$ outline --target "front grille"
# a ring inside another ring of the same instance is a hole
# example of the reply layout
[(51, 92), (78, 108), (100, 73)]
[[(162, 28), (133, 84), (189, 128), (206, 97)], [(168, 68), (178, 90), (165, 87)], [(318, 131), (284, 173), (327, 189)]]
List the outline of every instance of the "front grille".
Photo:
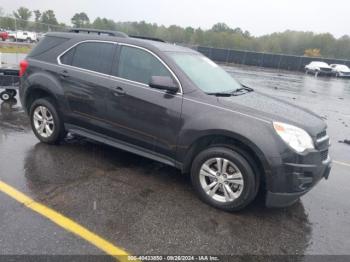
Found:
[(322, 71), (327, 72), (329, 72), (333, 69), (329, 68), (321, 68)]
[(318, 134), (317, 134), (316, 138), (317, 136), (317, 140), (318, 139), (325, 137), (327, 134), (326, 130), (323, 131)]
[(321, 160), (323, 161), (327, 160), (328, 156), (328, 150), (323, 150), (325, 151), (321, 151)]

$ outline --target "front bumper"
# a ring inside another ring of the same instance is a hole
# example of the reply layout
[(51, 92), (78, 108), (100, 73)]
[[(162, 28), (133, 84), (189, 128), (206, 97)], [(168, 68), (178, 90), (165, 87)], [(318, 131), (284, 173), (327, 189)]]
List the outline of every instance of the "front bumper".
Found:
[(278, 193), (267, 191), (266, 200), (266, 207), (284, 207), (289, 206), (295, 203), (302, 196), (308, 192), (323, 178), (328, 179), (331, 169), (331, 162), (329, 158), (328, 158), (327, 162), (324, 163), (320, 170), (315, 169), (315, 172), (309, 171), (314, 168), (306, 167), (308, 168), (300, 167), (296, 167), (296, 171), (293, 174), (293, 185), (300, 188), (304, 188), (305, 189), (300, 191), (289, 193)]
[[(323, 178), (328, 179), (332, 164), (331, 160), (328, 154), (328, 146), (324, 146), (321, 150), (316, 150), (303, 156), (297, 155), (292, 156), (290, 153), (288, 158), (283, 160), (274, 167), (271, 183), (267, 186), (266, 203), (266, 207), (286, 207), (296, 202), (300, 197), (308, 192)], [(324, 141), (323, 143), (329, 143), (329, 141)]]
[(334, 73), (332, 71), (320, 70), (319, 72), (318, 70), (318, 75), (321, 76), (321, 75), (324, 76), (332, 76)]
[[(350, 73), (346, 72), (338, 72), (338, 77), (350, 78), (348, 77), (350, 77)], [(337, 74), (336, 72), (335, 74)]]

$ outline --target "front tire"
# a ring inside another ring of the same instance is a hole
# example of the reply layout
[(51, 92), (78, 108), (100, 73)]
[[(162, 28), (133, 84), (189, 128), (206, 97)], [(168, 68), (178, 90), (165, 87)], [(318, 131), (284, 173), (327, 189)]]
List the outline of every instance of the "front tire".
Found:
[(55, 107), (55, 103), (49, 98), (42, 98), (34, 101), (30, 108), (30, 117), (32, 129), (36, 137), (42, 142), (50, 144), (56, 144), (60, 142), (64, 137), (66, 133), (64, 129), (63, 123)]
[(254, 200), (257, 193), (256, 181), (257, 181), (253, 166), (243, 157), (243, 155), (232, 149), (221, 147), (213, 147), (199, 153), (195, 158), (192, 164), (191, 175), (192, 183), (201, 200), (214, 207), (227, 211), (237, 211), (242, 209)]

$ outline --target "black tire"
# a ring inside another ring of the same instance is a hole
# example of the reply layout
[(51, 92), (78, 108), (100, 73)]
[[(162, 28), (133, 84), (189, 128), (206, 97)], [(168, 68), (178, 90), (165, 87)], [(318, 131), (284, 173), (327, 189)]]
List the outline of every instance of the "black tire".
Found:
[[(66, 135), (66, 131), (65, 131), (63, 122), (56, 108), (55, 103), (51, 98), (42, 98), (34, 101), (31, 106), (30, 109), (29, 113), (32, 129), (36, 137), (42, 142), (49, 144), (57, 144), (62, 140), (63, 140)], [(54, 126), (52, 134), (47, 137), (43, 137), (43, 136), (39, 134), (35, 127), (34, 122), (34, 112), (39, 106), (43, 106), (47, 108), (50, 114), (52, 115)]]
[(12, 94), (6, 91), (4, 91), (0, 93), (0, 99), (4, 101), (8, 101), (12, 98), (14, 98), (10, 95)]
[[(200, 199), (206, 203), (216, 208), (231, 212), (234, 211), (238, 211), (242, 209), (252, 202), (256, 196), (258, 191), (258, 183), (257, 174), (255, 174), (256, 167), (249, 163), (247, 159), (237, 150), (230, 148), (220, 147), (212, 147), (205, 150), (199, 153), (195, 158), (192, 164), (191, 173), (191, 177), (192, 183)], [(237, 166), (242, 175), (244, 183), (244, 186), (240, 196), (233, 200), (234, 201), (222, 202), (218, 201), (209, 196), (204, 190), (201, 184), (200, 179), (200, 171), (203, 164), (208, 160), (212, 158), (218, 158), (218, 157), (227, 159)]]

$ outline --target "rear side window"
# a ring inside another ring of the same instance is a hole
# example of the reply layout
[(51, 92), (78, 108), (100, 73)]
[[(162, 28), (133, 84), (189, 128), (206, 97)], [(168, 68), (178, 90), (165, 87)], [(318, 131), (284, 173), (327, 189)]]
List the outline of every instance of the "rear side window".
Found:
[(148, 85), (152, 76), (166, 76), (171, 77), (170, 73), (164, 65), (154, 56), (148, 52), (138, 48), (123, 46), (120, 53), (118, 71), (118, 75), (119, 77), (138, 82), (143, 83)]
[(30, 57), (34, 57), (39, 55), (69, 40), (69, 39), (61, 37), (49, 36), (44, 36), (39, 42), (30, 53), (28, 56)]
[(68, 65), (72, 65), (74, 53), (75, 52), (75, 48), (72, 48), (63, 55), (60, 58), (60, 62), (63, 64)]
[(111, 43), (91, 42), (87, 42), (78, 45), (67, 52), (60, 58), (61, 63), (89, 70), (106, 74), (110, 74), (115, 50), (115, 45)]

